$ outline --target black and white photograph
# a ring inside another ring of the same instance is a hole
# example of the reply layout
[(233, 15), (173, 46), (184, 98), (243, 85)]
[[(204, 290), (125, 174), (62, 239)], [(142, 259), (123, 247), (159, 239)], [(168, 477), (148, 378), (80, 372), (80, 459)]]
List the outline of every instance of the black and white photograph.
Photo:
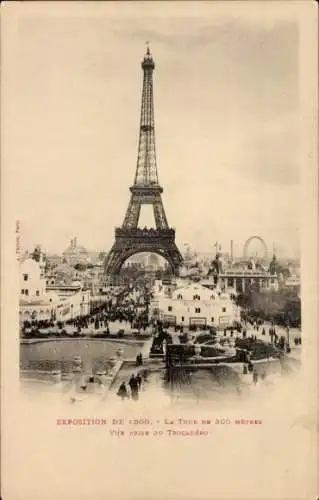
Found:
[[(298, 90), (298, 25), (252, 26), (242, 23), (196, 21), (191, 28), (184, 19), (177, 17), (170, 20), (158, 19), (154, 33), (147, 22), (137, 22), (134, 28), (125, 21), (81, 23), (70, 20), (50, 20), (37, 28), (25, 23), (21, 63), (22, 81), (21, 112), (30, 125), (22, 121), (25, 141), (20, 146), (19, 157), (34, 157), (28, 175), (36, 180), (32, 194), (38, 201), (28, 205), (29, 193), (20, 185), (24, 214), (18, 222), (20, 275), (19, 310), (21, 379), (29, 384), (37, 379), (57, 382), (60, 390), (70, 384), (71, 401), (84, 392), (130, 399), (143, 398), (150, 392), (176, 399), (218, 398), (231, 391), (236, 398), (251, 391), (264, 391), (283, 375), (298, 368), (302, 346), (300, 282), (300, 178), (298, 120), (300, 105)], [(39, 152), (34, 152), (33, 141), (43, 143)]]

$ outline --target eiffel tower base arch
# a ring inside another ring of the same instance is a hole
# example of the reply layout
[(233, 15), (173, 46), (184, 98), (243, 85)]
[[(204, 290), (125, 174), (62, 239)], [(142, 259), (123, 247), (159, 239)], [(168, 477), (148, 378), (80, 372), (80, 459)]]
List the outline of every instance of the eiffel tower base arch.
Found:
[(113, 278), (118, 276), (125, 261), (131, 256), (137, 253), (144, 252), (150, 252), (158, 254), (168, 262), (174, 276), (179, 276), (179, 268), (183, 260), (175, 242), (175, 231), (172, 229), (165, 229), (161, 230), (153, 229), (127, 229), (117, 228), (115, 231), (115, 241), (105, 261), (105, 273), (108, 278)]

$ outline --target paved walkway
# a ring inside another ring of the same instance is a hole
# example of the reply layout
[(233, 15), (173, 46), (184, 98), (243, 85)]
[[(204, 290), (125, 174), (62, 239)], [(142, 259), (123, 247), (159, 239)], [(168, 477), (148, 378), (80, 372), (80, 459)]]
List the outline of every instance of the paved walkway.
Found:
[[(259, 331), (255, 330), (250, 324), (247, 328), (247, 336), (254, 335), (259, 339), (268, 342), (272, 342), (269, 334), (269, 330), (271, 327), (271, 325), (266, 323), (265, 325), (259, 327)], [(294, 345), (294, 338), (302, 336), (301, 330), (297, 328), (291, 328), (289, 331), (289, 335), (291, 347), (295, 346)], [(283, 336), (287, 339), (287, 332), (285, 328), (280, 326), (275, 326), (276, 333), (278, 337)], [(263, 328), (265, 328), (266, 334), (262, 335)]]

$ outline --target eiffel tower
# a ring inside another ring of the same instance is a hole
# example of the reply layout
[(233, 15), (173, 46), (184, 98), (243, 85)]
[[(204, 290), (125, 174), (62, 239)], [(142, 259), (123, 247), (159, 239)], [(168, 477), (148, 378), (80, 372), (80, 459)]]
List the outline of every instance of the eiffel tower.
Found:
[[(118, 276), (123, 263), (134, 254), (142, 252), (153, 252), (163, 257), (169, 264), (173, 275), (177, 276), (182, 261), (182, 257), (175, 243), (175, 230), (169, 227), (161, 196), (163, 189), (159, 184), (156, 160), (154, 121), (153, 82), (153, 73), (155, 65), (148, 44), (146, 54), (141, 64), (143, 71), (143, 84), (138, 153), (136, 172), (133, 186), (130, 187), (131, 197), (122, 226), (115, 229), (115, 241), (105, 261), (105, 273), (110, 278)], [(156, 227), (149, 229), (140, 229), (138, 225), (141, 208), (145, 204), (152, 205)]]

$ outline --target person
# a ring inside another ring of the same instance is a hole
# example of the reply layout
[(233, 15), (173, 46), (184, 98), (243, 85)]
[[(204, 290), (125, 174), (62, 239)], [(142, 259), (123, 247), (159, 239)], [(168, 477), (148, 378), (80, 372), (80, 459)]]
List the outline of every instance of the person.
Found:
[(139, 396), (139, 390), (138, 383), (134, 374), (132, 374), (131, 378), (130, 376), (129, 384), (131, 391), (132, 399), (135, 401), (137, 401)]
[(140, 374), (138, 373), (136, 377), (136, 381), (138, 386), (139, 391), (140, 390), (142, 382), (142, 378)]
[(266, 333), (265, 328), (263, 328), (262, 331), (262, 335), (265, 335)]
[(270, 328), (269, 331), (269, 335), (271, 339), (271, 343), (273, 343), (274, 339), (274, 332), (272, 328)]
[(141, 353), (139, 353), (136, 357), (136, 366), (141, 366), (143, 363), (143, 357)]
[(256, 384), (257, 384), (258, 378), (258, 374), (256, 370), (254, 368), (253, 373), (253, 383)]
[(123, 381), (120, 386), (117, 393), (118, 396), (121, 397), (122, 401), (124, 401), (124, 399), (129, 397), (125, 382)]

